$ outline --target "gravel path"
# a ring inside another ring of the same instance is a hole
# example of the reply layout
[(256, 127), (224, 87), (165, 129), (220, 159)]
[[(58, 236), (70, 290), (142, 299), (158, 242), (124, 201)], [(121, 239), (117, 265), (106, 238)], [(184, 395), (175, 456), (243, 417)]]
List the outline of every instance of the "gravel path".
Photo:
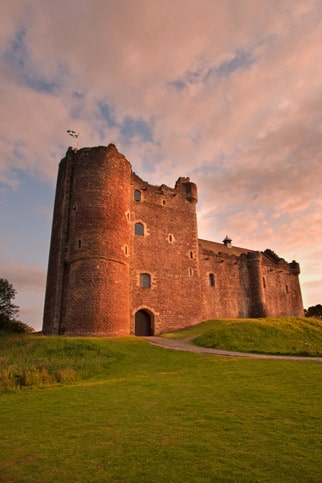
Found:
[(191, 343), (194, 337), (185, 339), (168, 339), (160, 337), (153, 336), (149, 337), (145, 337), (151, 344), (168, 349), (183, 351), (187, 351), (199, 353), (204, 353), (218, 355), (223, 356), (238, 357), (258, 359), (275, 359), (280, 360), (303, 361), (313, 361), (321, 363), (322, 359), (321, 357), (308, 357), (292, 356), (270, 355), (264, 354), (244, 353), (213, 349), (201, 347), (196, 346)]

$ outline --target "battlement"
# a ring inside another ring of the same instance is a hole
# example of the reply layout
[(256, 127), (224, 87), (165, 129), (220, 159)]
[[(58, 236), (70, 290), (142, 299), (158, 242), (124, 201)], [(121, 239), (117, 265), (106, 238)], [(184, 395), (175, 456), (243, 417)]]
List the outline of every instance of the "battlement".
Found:
[(91, 335), (99, 336), (150, 335), (194, 325), (205, 319), (221, 317), (248, 317), (286, 315), (304, 315), (298, 276), (300, 271), (298, 262), (288, 263), (268, 249), (263, 252), (236, 247), (228, 236), (220, 243), (198, 239), (196, 207), (198, 200), (197, 186), (187, 177), (179, 177), (173, 189), (165, 185), (153, 186), (135, 174), (130, 163), (114, 144), (76, 150), (69, 148), (64, 159), (59, 164), (47, 280), (43, 329), (45, 334)]

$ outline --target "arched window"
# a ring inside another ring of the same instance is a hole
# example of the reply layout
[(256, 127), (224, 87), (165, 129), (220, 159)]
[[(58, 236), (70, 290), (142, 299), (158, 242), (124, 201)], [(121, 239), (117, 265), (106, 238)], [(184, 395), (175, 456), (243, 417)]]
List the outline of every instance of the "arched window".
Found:
[(215, 278), (213, 273), (210, 273), (209, 276), (209, 285), (211, 286), (215, 286)]
[(143, 288), (150, 288), (151, 286), (151, 278), (150, 274), (146, 273), (141, 273), (140, 276), (140, 287)]
[(141, 201), (141, 192), (138, 190), (134, 190), (134, 200), (137, 201)]
[(144, 236), (144, 225), (141, 223), (135, 223), (134, 230), (135, 231), (135, 235), (142, 236)]

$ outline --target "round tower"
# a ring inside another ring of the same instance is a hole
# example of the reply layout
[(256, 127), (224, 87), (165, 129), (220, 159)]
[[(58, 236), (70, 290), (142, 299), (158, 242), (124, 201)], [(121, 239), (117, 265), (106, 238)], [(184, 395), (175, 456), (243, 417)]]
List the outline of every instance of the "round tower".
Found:
[(119, 153), (113, 144), (106, 147), (84, 148), (73, 154), (73, 164), (69, 208), (65, 260), (65, 272), (62, 297), (63, 298), (60, 328), (60, 333), (71, 335), (121, 336), (130, 334), (129, 308), (129, 250), (130, 240), (129, 217), (131, 166), (124, 156)]

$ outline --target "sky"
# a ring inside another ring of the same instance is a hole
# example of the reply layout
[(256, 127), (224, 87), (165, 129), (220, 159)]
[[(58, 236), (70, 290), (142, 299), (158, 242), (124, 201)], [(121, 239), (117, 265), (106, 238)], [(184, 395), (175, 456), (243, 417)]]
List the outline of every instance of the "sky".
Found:
[(305, 308), (322, 302), (322, 0), (1, 0), (0, 12), (0, 278), (7, 278), (17, 291), (15, 302), (20, 308), (19, 319), (40, 331), (41, 326), (57, 169), (69, 145), (76, 145), (66, 132), (69, 128), (80, 133), (79, 147), (115, 144), (131, 163), (134, 171), (149, 184), (174, 186), (178, 176), (188, 176), (199, 186), (198, 221), (200, 238), (220, 242), (229, 234), (234, 245), (259, 250), (269, 248), (288, 261), (297, 260), (301, 266), (300, 280)]

